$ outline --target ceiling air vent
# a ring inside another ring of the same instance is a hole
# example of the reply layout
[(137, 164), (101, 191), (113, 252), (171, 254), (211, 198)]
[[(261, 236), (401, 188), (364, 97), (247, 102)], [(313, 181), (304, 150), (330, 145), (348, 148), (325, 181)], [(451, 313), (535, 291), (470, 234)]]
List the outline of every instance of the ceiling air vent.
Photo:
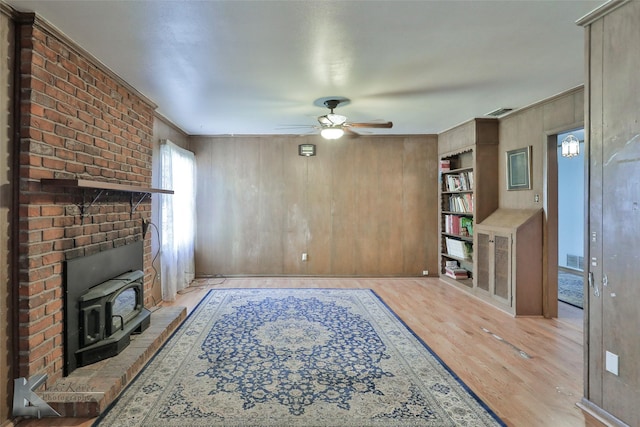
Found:
[(513, 108), (499, 108), (499, 109), (492, 111), (486, 114), (486, 116), (495, 117), (500, 117), (514, 110)]

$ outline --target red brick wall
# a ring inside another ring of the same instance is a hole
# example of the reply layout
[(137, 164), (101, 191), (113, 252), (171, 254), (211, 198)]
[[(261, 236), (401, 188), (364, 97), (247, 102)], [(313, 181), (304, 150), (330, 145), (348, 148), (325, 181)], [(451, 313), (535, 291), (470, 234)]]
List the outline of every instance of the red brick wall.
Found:
[[(40, 185), (40, 178), (78, 178), (147, 187), (151, 187), (153, 106), (114, 75), (36, 19), (21, 25), (21, 45), (20, 170), (19, 331), (20, 364), (17, 376), (29, 377), (37, 373), (48, 373), (50, 384), (63, 375), (63, 261), (130, 243), (142, 238), (141, 229), (142, 219), (149, 219), (151, 206), (147, 197), (131, 215), (130, 193), (111, 192), (99, 199), (82, 218), (79, 206), (94, 199), (94, 192)], [(148, 291), (152, 282), (150, 239), (148, 235), (145, 244), (145, 286)]]

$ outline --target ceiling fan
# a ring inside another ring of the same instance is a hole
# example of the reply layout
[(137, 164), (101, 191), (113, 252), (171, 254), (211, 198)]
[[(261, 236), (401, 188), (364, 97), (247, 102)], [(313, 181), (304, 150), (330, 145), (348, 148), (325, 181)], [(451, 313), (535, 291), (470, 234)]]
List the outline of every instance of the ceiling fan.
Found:
[(393, 124), (392, 122), (376, 122), (362, 123), (348, 122), (346, 116), (335, 114), (334, 109), (338, 107), (339, 104), (347, 102), (349, 101), (345, 98), (339, 99), (327, 99), (322, 103), (330, 110), (329, 114), (319, 116), (317, 119), (320, 125), (320, 133), (323, 138), (328, 139), (337, 139), (341, 137), (346, 133), (354, 135), (358, 135), (359, 134), (350, 128), (392, 128)]

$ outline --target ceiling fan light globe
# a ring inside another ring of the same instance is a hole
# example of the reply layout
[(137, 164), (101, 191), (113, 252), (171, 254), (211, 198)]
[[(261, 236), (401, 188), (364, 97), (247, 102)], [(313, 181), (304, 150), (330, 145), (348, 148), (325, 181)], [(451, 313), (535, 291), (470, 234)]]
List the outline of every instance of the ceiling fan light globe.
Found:
[(322, 129), (320, 133), (323, 138), (326, 139), (332, 140), (334, 139), (338, 139), (344, 135), (344, 131), (342, 128), (338, 127), (329, 127)]

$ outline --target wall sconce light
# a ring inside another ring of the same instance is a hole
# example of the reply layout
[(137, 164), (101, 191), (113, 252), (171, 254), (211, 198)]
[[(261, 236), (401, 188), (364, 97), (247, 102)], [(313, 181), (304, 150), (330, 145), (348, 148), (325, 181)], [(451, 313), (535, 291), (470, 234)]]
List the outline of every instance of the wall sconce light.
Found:
[(340, 127), (326, 127), (322, 129), (320, 133), (323, 138), (331, 140), (336, 139), (338, 139), (344, 135), (344, 130)]
[(579, 155), (579, 145), (580, 141), (576, 137), (572, 135), (568, 135), (568, 136), (564, 138), (561, 144), (561, 153), (563, 157), (569, 157), (567, 158), (574, 157)]
[(315, 156), (316, 152), (316, 146), (313, 144), (300, 144), (298, 147), (298, 152), (299, 156)]

